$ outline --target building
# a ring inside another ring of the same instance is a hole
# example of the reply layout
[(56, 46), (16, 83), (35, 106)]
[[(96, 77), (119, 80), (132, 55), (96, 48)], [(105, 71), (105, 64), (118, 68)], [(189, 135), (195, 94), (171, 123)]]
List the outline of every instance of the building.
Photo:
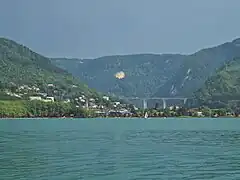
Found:
[(89, 101), (91, 102), (95, 102), (95, 99), (94, 98), (90, 98)]
[(53, 84), (49, 84), (46, 86), (50, 87), (54, 87), (54, 85)]
[(47, 97), (44, 99), (42, 99), (42, 101), (47, 102), (54, 102), (54, 97)]
[(29, 98), (31, 101), (36, 100), (40, 100), (41, 102), (42, 98), (39, 96), (30, 96)]
[(53, 102), (54, 102), (54, 97), (46, 97), (46, 100)]
[(203, 115), (204, 117), (203, 112), (199, 111), (195, 113), (197, 114), (196, 115), (199, 117), (203, 117)]
[(71, 102), (70, 99), (67, 99), (63, 102), (66, 103), (70, 103)]
[(109, 97), (107, 96), (103, 96), (103, 99), (109, 101)]

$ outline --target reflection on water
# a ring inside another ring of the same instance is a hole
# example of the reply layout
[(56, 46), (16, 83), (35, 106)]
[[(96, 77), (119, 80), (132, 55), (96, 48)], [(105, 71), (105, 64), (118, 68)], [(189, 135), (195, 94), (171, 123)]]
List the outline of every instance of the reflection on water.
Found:
[[(129, 122), (121, 119), (116, 126), (115, 120), (100, 120), (103, 122), (81, 120), (77, 121), (53, 121), (49, 120), (33, 122), (28, 120), (19, 122), (0, 121), (0, 179), (9, 180), (17, 179), (56, 180), (62, 179), (66, 180), (83, 179), (99, 180), (112, 179), (185, 179), (240, 179), (240, 131), (227, 128), (220, 130), (198, 130), (193, 121), (187, 121), (193, 128), (175, 130), (167, 127), (171, 125), (174, 121), (170, 121), (168, 126), (166, 121), (146, 121), (141, 124), (137, 120)], [(101, 123), (106, 124), (101, 127)]]

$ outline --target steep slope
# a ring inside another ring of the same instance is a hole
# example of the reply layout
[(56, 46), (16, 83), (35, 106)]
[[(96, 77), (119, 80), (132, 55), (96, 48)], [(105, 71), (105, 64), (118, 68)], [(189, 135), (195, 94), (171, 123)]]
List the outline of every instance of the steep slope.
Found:
[(171, 91), (170, 95), (181, 96), (188, 96), (201, 87), (207, 79), (209, 77), (215, 74), (216, 70), (223, 66), (227, 62), (235, 57), (240, 56), (240, 48), (239, 44), (240, 39), (236, 39), (230, 43), (225, 43), (219, 46), (211, 48), (201, 50), (193, 55), (187, 56), (184, 62), (178, 70), (176, 74), (162, 87), (156, 95), (157, 96), (161, 94), (167, 94)]
[[(171, 96), (191, 96), (191, 94), (202, 86), (208, 77), (214, 74), (216, 70), (229, 60), (240, 55), (239, 39), (211, 48), (201, 50), (191, 55), (167, 54), (160, 55), (146, 54), (102, 57), (95, 59), (72, 59), (60, 58), (52, 59), (52, 62), (58, 66), (70, 72), (75, 76), (80, 78), (91, 87), (103, 92), (108, 92), (127, 97), (136, 97), (134, 96), (143, 97), (150, 96), (154, 97)], [(114, 74), (119, 71), (124, 71), (126, 75), (126, 78), (120, 80), (115, 78)]]
[[(143, 54), (138, 55), (114, 56), (103, 57), (96, 59), (83, 60), (73, 59), (53, 59), (53, 62), (60, 67), (70, 72), (77, 77), (80, 77), (83, 81), (88, 83), (89, 87), (93, 87), (100, 91), (105, 92), (109, 92), (118, 95), (130, 97), (141, 96), (139, 97), (151, 96), (155, 92), (171, 78), (179, 68), (186, 56), (180, 55), (161, 55)], [(123, 71), (126, 76), (124, 79), (118, 79), (114, 76), (118, 71)]]
[(209, 104), (216, 101), (228, 102), (232, 100), (240, 100), (240, 58), (234, 58), (234, 59), (230, 61), (223, 66), (217, 70), (216, 74), (211, 77), (205, 82), (204, 86), (194, 93), (194, 96), (202, 103), (209, 103)]
[[(90, 96), (98, 94), (96, 92), (90, 89), (84, 84), (83, 84), (76, 78), (64, 70), (60, 68), (53, 65), (49, 59), (36, 53), (32, 51), (28, 48), (13, 41), (4, 38), (0, 38), (0, 89), (15, 89), (20, 87), (24, 85), (28, 87), (34, 87), (39, 88), (39, 92), (46, 92), (49, 88), (49, 86), (53, 86), (52, 91), (48, 91), (49, 95), (63, 97), (73, 96), (80, 92)], [(0, 97), (6, 97), (8, 96), (2, 95)]]

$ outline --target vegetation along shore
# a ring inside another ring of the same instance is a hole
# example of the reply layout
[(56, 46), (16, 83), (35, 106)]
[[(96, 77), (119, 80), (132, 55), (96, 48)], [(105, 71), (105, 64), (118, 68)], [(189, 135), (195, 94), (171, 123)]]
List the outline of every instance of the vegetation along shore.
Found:
[(100, 110), (85, 108), (80, 108), (75, 105), (71, 103), (61, 102), (44, 102), (36, 100), (32, 101), (22, 100), (14, 100), (16, 101), (8, 100), (0, 101), (0, 118), (62, 118), (66, 117), (79, 118), (84, 118), (107, 117), (137, 117), (142, 118), (147, 111), (149, 117), (179, 117), (183, 118), (192, 117), (238, 117), (238, 113), (234, 112), (229, 109), (210, 109), (205, 107), (188, 109), (188, 108), (171, 107), (164, 109), (149, 109), (145, 110), (141, 109), (137, 109), (133, 106), (129, 106), (129, 109), (121, 110), (117, 108), (113, 109), (104, 109)]
[[(51, 59), (34, 52), (27, 47), (5, 38), (0, 38), (0, 118), (48, 118), (53, 117), (57, 118), (68, 117), (80, 118), (103, 117), (143, 117), (147, 111), (149, 117), (238, 117), (240, 113), (240, 85), (239, 81), (240, 67), (240, 39), (236, 39), (231, 42), (225, 43), (214, 48), (205, 49), (195, 53), (195, 55), (137, 55), (104, 57), (94, 60), (65, 59), (61, 58)], [(193, 106), (177, 105), (164, 108), (137, 109), (131, 102), (125, 102), (117, 97), (127, 97), (140, 99), (146, 96), (149, 97), (165, 98), (163, 97), (185, 97), (196, 100), (197, 104)]]

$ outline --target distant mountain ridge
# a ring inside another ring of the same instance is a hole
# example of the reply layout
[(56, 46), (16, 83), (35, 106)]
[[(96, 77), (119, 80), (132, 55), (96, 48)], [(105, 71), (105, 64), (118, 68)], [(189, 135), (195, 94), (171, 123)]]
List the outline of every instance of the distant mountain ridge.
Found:
[[(141, 96), (151, 96), (155, 90), (168, 80), (169, 80), (170, 76), (163, 75), (169, 71), (173, 71), (180, 65), (184, 58), (184, 55), (160, 55), (143, 54), (139, 55), (112, 56), (110, 56), (93, 59), (71, 59), (70, 61), (67, 59), (52, 59), (52, 62), (58, 66), (70, 72), (75, 76), (80, 78), (81, 80), (89, 85), (89, 87), (96, 87), (99, 91), (111, 93), (120, 96), (126, 96), (130, 97)], [(115, 73), (120, 72), (118, 71), (122, 71), (126, 74), (126, 78), (119, 80), (114, 77)], [(161, 70), (156, 66), (165, 67)], [(174, 63), (173, 63), (175, 59), (179, 61)]]
[[(162, 54), (158, 55), (154, 54), (145, 54), (110, 56), (102, 57), (94, 59), (79, 59), (55, 58), (51, 59), (54, 64), (66, 70), (71, 73), (76, 77), (80, 78), (83, 82), (87, 83), (90, 87), (102, 92), (114, 94), (119, 96), (132, 97), (170, 97), (182, 96), (189, 97), (197, 90), (203, 86), (205, 81), (211, 76), (215, 74), (216, 70), (235, 57), (240, 57), (240, 39), (236, 39), (231, 42), (224, 43), (218, 46), (203, 49), (191, 55), (169, 54)], [(120, 80), (115, 78), (114, 74), (119, 71), (124, 71), (126, 75), (126, 78)]]

